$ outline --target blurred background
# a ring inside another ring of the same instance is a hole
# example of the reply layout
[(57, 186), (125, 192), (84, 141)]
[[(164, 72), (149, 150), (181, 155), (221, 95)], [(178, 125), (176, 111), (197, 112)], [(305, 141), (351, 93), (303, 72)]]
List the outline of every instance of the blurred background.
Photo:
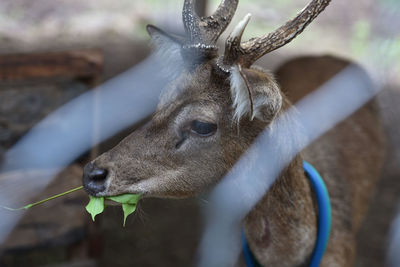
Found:
[[(126, 0), (1, 0), (0, 8), (0, 157), (35, 125), (53, 111), (74, 98), (129, 69), (147, 57), (151, 52), (150, 41), (144, 27), (150, 23), (172, 32), (182, 32), (181, 12), (183, 0), (150, 0), (146, 1)], [(200, 208), (204, 203), (202, 199), (176, 200), (143, 200), (137, 214), (128, 218), (127, 227), (122, 227), (122, 212), (120, 208), (110, 207), (92, 223), (84, 208), (88, 200), (87, 193), (80, 191), (26, 212), (6, 240), (0, 246), (0, 266), (188, 266), (193, 263), (203, 224)], [(400, 200), (400, 133), (399, 129), (400, 79), (400, 3), (396, 0), (332, 0), (330, 6), (293, 42), (261, 59), (259, 64), (274, 72), (287, 61), (300, 56), (319, 56), (330, 55), (350, 60), (363, 66), (385, 89), (378, 97), (381, 104), (391, 144), (386, 166), (363, 227), (358, 236), (359, 244), (356, 266), (383, 266), (387, 247), (387, 234)], [(275, 29), (292, 17), (307, 4), (307, 0), (241, 0), (236, 14), (230, 26), (220, 40), (224, 40), (237, 22), (249, 12), (253, 15), (243, 39), (262, 35)], [(82, 166), (92, 158), (111, 147), (140, 124), (134, 125), (83, 154), (52, 181), (45, 189), (32, 187), (14, 193), (29, 191), (34, 201), (81, 185)], [(220, 4), (218, 0), (201, 0), (198, 5), (198, 13), (209, 14)], [(15, 178), (23, 185), (25, 177)]]

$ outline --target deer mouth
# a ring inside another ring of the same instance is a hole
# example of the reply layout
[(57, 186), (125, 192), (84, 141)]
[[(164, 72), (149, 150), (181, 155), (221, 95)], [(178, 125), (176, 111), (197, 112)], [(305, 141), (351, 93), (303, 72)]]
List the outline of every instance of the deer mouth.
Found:
[[(114, 178), (111, 172), (107, 177), (106, 182), (101, 182), (90, 180), (84, 174), (83, 181), (83, 186), (85, 191), (90, 195), (97, 197), (109, 197), (116, 196), (124, 194), (139, 194), (143, 196), (148, 195), (148, 191), (144, 189), (147, 186), (143, 186), (141, 182), (147, 181), (145, 180), (136, 180), (128, 185), (124, 183), (113, 183)], [(116, 203), (112, 203), (113, 206)]]

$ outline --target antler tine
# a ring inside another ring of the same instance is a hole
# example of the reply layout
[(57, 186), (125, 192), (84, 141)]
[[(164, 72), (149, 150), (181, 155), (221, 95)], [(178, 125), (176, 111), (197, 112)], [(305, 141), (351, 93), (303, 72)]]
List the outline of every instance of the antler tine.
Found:
[(204, 19), (206, 23), (208, 30), (212, 30), (215, 32), (210, 37), (211, 42), (216, 42), (221, 34), (223, 33), (231, 21), (236, 11), (238, 4), (239, 0), (223, 0), (222, 2), (214, 13), (214, 14)]
[(312, 0), (295, 18), (289, 21), (283, 26), (271, 33), (258, 38), (254, 38), (241, 44), (241, 37), (246, 26), (250, 18), (249, 14), (240, 22), (227, 40), (225, 46), (225, 53), (223, 57), (218, 60), (217, 64), (220, 70), (226, 73), (230, 73), (231, 67), (235, 64), (239, 64), (244, 67), (249, 67), (258, 59), (264, 55), (274, 50), (283, 46), (292, 40), (305, 29), (307, 25), (311, 23), (328, 5), (331, 0)]
[(264, 55), (274, 50), (283, 46), (292, 40), (306, 28), (328, 5), (331, 0), (312, 0), (295, 18), (289, 21), (283, 26), (282, 26), (273, 32), (258, 38), (252, 39), (249, 41), (241, 44), (242, 53), (244, 54), (240, 60), (242, 65), (249, 67), (258, 59)]
[(194, 6), (195, 3), (194, 0), (185, 0), (183, 9), (182, 14), (183, 22), (185, 29), (186, 33), (188, 34), (189, 40), (193, 42), (193, 41), (197, 40), (200, 36), (200, 30), (199, 23), (200, 19), (198, 15), (196, 14)]
[(236, 10), (238, 4), (238, 0), (223, 0), (213, 15), (206, 17), (200, 17), (196, 14), (194, 6), (195, 6), (195, 0), (185, 0), (182, 15), (185, 28), (186, 32), (188, 36), (188, 43), (198, 45), (202, 44), (205, 45), (214, 45), (219, 37), (229, 24)]
[(222, 62), (220, 58), (217, 62), (218, 67), (224, 72), (228, 73), (230, 72), (229, 68), (240, 58), (242, 52), (241, 47), (241, 39), (245, 29), (251, 17), (251, 14), (247, 14), (238, 24), (234, 29), (227, 39), (225, 45), (225, 51)]

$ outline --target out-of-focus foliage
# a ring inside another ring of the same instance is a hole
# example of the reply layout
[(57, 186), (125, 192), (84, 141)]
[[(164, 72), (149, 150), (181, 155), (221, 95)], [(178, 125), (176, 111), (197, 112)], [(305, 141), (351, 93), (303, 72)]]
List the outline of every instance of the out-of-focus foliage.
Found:
[(362, 19), (354, 23), (353, 28), (353, 37), (351, 41), (351, 52), (352, 52), (354, 56), (359, 57), (364, 54), (367, 47), (367, 43), (370, 37), (371, 31), (370, 23), (366, 20)]

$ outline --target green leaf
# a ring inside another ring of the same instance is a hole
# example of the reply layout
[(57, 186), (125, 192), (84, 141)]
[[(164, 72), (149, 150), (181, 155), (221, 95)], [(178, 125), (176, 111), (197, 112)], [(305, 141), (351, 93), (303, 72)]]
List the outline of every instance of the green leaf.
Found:
[(91, 214), (93, 222), (94, 220), (95, 222), (95, 216), (103, 212), (105, 207), (104, 198), (105, 197), (94, 197), (90, 195), (89, 196), (90, 200), (87, 206), (86, 205), (86, 210)]
[(125, 194), (121, 195), (108, 197), (105, 198), (122, 204), (122, 207), (124, 214), (123, 226), (125, 227), (127, 217), (135, 211), (136, 209), (137, 204), (140, 198), (140, 195), (138, 194)]
[(122, 207), (124, 215), (123, 226), (125, 226), (127, 217), (131, 214), (136, 210), (137, 204), (140, 198), (140, 194), (125, 194), (121, 195), (106, 197), (94, 197), (89, 195), (90, 199), (90, 203), (86, 206), (86, 210), (92, 215), (93, 222), (94, 220), (96, 215), (97, 215), (103, 212), (105, 207), (105, 199), (114, 201), (115, 202), (122, 204)]
[[(86, 209), (91, 215), (93, 221), (95, 221), (95, 216), (102, 213), (105, 208), (105, 199), (111, 200), (118, 203), (122, 204), (122, 207), (124, 215), (123, 226), (125, 226), (127, 217), (135, 211), (139, 200), (141, 195), (139, 194), (124, 194), (120, 195), (107, 197), (96, 197), (89, 195), (90, 200), (86, 207)], [(79, 187), (72, 189), (60, 194), (58, 194), (40, 201), (33, 203), (27, 205), (16, 209), (2, 206), (0, 206), (2, 208), (13, 211), (28, 209), (54, 199), (79, 190), (83, 189), (83, 186), (79, 186)]]
[(108, 197), (105, 198), (122, 204), (132, 204), (136, 205), (140, 198), (140, 195), (138, 194), (122, 194), (124, 195), (120, 195)]
[[(124, 213), (124, 217), (123, 226), (125, 226), (126, 221), (127, 217), (135, 211), (136, 207), (141, 195), (139, 194), (124, 194), (122, 195), (113, 196), (107, 197), (96, 197), (89, 195), (90, 200), (86, 207), (86, 209), (91, 215), (93, 221), (95, 221), (95, 216), (102, 213), (105, 208), (105, 199), (111, 200), (118, 203), (122, 204), (122, 208)], [(54, 199), (79, 190), (83, 189), (83, 186), (81, 186), (76, 188), (72, 189), (60, 194), (58, 194), (40, 201), (33, 203), (27, 205), (16, 209), (2, 206), (0, 208), (2, 208), (13, 211), (28, 209)]]
[(131, 214), (136, 210), (136, 206), (138, 205), (134, 204), (122, 204), (122, 208), (124, 213), (124, 216), (123, 227), (125, 227), (127, 217)]

